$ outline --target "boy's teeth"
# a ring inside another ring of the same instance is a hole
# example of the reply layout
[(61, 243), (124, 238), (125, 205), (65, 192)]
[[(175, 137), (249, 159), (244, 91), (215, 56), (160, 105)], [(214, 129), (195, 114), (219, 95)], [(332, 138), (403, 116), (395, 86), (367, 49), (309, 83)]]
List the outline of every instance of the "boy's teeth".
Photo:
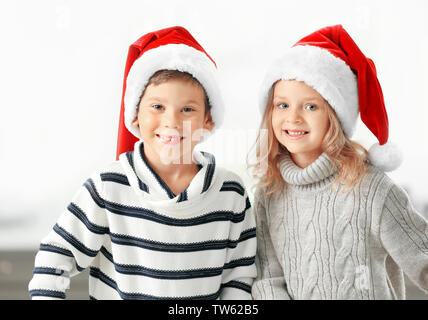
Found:
[(170, 137), (162, 136), (160, 136), (160, 139), (163, 141), (169, 141), (170, 139)]
[(160, 139), (164, 142), (174, 142), (174, 143), (179, 141), (180, 139), (180, 137), (178, 136), (167, 136), (159, 135)]

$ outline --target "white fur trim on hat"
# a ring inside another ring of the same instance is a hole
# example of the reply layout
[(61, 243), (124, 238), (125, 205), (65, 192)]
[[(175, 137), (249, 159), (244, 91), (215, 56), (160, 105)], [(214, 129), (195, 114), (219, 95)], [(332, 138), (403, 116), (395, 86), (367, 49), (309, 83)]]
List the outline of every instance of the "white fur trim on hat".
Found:
[(168, 44), (150, 50), (146, 52), (134, 62), (127, 76), (126, 89), (124, 100), (125, 111), (124, 112), (124, 121), (127, 128), (136, 138), (141, 138), (140, 133), (138, 128), (131, 123), (136, 119), (138, 105), (142, 94), (151, 76), (157, 71), (165, 69), (168, 70), (176, 70), (192, 74), (202, 85), (207, 93), (211, 108), (211, 115), (216, 128), (221, 125), (224, 113), (224, 107), (217, 79), (216, 68), (214, 64), (205, 53), (189, 46), (184, 44)]
[(278, 80), (293, 80), (302, 81), (317, 91), (330, 105), (336, 113), (344, 131), (350, 138), (353, 133), (357, 122), (359, 111), (358, 89), (357, 78), (348, 65), (342, 60), (336, 57), (327, 50), (318, 47), (306, 45), (299, 45), (291, 48), (271, 65), (262, 83), (259, 104), (260, 111), (264, 114), (271, 86)]
[(388, 142), (383, 145), (379, 145), (379, 143), (373, 144), (368, 151), (369, 156), (369, 160), (372, 165), (385, 172), (393, 171), (400, 166), (403, 160), (403, 155), (401, 151), (397, 145), (392, 142)]

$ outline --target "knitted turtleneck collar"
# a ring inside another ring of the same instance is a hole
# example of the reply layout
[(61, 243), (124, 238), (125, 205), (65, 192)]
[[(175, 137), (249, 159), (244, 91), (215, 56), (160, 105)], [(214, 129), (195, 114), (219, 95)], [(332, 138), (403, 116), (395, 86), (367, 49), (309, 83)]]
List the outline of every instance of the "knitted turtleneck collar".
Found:
[(325, 153), (322, 153), (315, 161), (305, 168), (301, 168), (296, 165), (289, 154), (284, 155), (281, 159), (279, 165), (281, 173), (286, 183), (300, 189), (308, 189), (313, 190), (324, 186), (333, 182), (337, 174), (338, 170), (333, 164), (329, 158)]

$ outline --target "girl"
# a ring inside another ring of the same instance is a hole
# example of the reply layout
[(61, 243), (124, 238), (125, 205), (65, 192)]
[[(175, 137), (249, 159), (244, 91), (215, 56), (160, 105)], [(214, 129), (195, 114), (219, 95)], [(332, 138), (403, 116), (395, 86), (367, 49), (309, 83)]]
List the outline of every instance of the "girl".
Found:
[[(262, 176), (255, 194), (255, 208), (258, 238), (256, 263), (258, 275), (252, 289), (254, 299), (405, 299), (405, 286), (403, 272), (423, 290), (428, 291), (428, 225), (426, 220), (414, 210), (405, 191), (393, 183), (383, 172), (392, 170), (400, 164), (399, 151), (388, 143), (388, 121), (381, 88), (378, 82), (373, 62), (362, 53), (341, 25), (320, 29), (301, 40), (270, 68), (263, 83), (260, 105), (263, 115), (261, 129), (268, 129), (267, 157), (258, 151), (258, 161), (255, 166), (258, 173), (267, 161), (267, 169)], [(359, 112), (362, 120), (380, 142), (367, 152), (361, 145), (350, 140)]]

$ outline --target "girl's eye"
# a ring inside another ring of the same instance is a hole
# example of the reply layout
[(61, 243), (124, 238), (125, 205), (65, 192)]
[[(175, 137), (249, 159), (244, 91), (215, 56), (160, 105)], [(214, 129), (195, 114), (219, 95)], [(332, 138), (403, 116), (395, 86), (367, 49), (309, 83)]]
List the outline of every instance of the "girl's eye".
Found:
[(189, 107), (185, 107), (184, 109), (183, 107), (183, 111), (186, 113), (193, 111), (193, 108)]
[(305, 108), (305, 109), (313, 111), (317, 109), (317, 106), (315, 105), (307, 105)]
[(281, 110), (282, 109), (288, 108), (288, 105), (284, 103), (280, 103), (282, 104), (278, 104), (278, 106)]
[(163, 105), (156, 104), (152, 105), (152, 108), (156, 110), (160, 110), (164, 107), (161, 106)]

